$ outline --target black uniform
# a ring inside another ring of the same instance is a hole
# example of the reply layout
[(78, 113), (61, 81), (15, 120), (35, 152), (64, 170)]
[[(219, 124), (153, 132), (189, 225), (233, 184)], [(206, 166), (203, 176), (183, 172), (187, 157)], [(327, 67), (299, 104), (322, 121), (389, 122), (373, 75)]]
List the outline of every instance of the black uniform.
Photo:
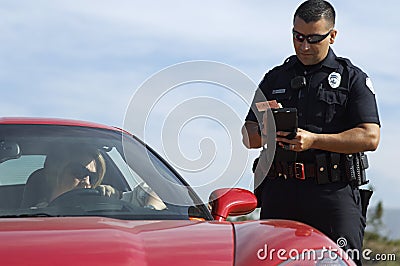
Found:
[[(288, 219), (304, 222), (318, 229), (327, 235), (335, 242), (341, 237), (346, 238), (347, 244), (344, 248), (359, 249), (360, 256), (365, 225), (365, 218), (361, 212), (360, 194), (357, 186), (347, 180), (344, 167), (344, 155), (313, 149), (297, 153), (296, 163), (304, 163), (306, 179), (301, 181), (293, 174), (292, 162), (274, 162), (262, 186), (261, 219), (273, 218)], [(350, 60), (337, 57), (330, 48), (326, 59), (317, 65), (313, 66), (305, 66), (294, 56), (287, 59), (283, 65), (276, 67), (267, 73), (259, 86), (262, 92), (268, 100), (276, 100), (286, 108), (297, 108), (298, 118), (298, 127), (314, 133), (338, 133), (353, 128), (362, 123), (373, 123), (380, 124), (375, 97), (371, 83), (368, 77), (363, 71), (351, 64)], [(294, 88), (290, 81), (299, 76), (305, 77), (306, 85), (301, 88)], [(246, 118), (247, 121), (261, 122), (262, 114), (250, 110)], [(281, 170), (284, 174), (277, 176)], [(324, 168), (324, 172), (318, 171)]]

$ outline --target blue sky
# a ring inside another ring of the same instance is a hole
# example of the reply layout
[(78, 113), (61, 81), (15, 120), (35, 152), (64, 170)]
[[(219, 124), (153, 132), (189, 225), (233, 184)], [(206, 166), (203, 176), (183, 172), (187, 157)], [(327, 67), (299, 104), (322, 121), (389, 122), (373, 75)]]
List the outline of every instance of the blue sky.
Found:
[[(283, 62), (293, 51), (290, 33), (293, 13), (300, 1), (176, 1), (56, 1), (22, 1), (0, 1), (0, 37), (1, 41), (0, 58), (0, 83), (2, 95), (0, 99), (0, 111), (3, 116), (39, 116), (81, 119), (119, 126), (123, 126), (125, 114), (130, 100), (144, 81), (159, 71), (171, 65), (192, 60), (209, 60), (224, 63), (240, 70), (258, 83), (266, 71)], [(377, 96), (382, 125), (380, 148), (369, 156), (371, 165), (368, 174), (376, 190), (373, 201), (383, 200), (384, 206), (390, 208), (400, 208), (399, 193), (400, 182), (396, 167), (399, 147), (397, 143), (400, 94), (398, 89), (400, 78), (396, 64), (400, 60), (398, 51), (400, 20), (397, 13), (400, 3), (394, 0), (382, 2), (369, 0), (363, 1), (339, 1), (332, 1), (337, 11), (337, 27), (339, 33), (333, 48), (337, 55), (347, 57), (369, 74), (372, 79)], [(197, 132), (196, 141), (203, 135), (225, 135), (216, 130), (216, 125), (197, 123), (192, 130)], [(146, 140), (158, 150), (162, 151), (158, 133)], [(250, 173), (245, 173), (241, 184), (245, 186), (251, 183)], [(227, 101), (228, 95), (211, 93), (212, 97), (221, 97), (220, 101)], [(185, 154), (185, 145), (191, 146), (190, 140), (182, 139), (181, 148)], [(169, 112), (167, 102), (159, 111)], [(245, 117), (245, 109), (240, 109), (239, 116)], [(157, 123), (153, 122), (155, 130), (159, 130)], [(250, 154), (255, 157), (257, 151)], [(223, 142), (221, 146), (229, 145)]]

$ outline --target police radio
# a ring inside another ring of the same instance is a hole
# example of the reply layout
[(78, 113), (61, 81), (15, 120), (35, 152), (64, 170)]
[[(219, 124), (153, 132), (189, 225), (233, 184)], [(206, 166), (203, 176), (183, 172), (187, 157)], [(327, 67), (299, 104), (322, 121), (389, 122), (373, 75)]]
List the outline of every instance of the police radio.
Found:
[(303, 88), (306, 87), (306, 78), (303, 76), (298, 76), (294, 77), (291, 81), (291, 88), (294, 89), (298, 90)]

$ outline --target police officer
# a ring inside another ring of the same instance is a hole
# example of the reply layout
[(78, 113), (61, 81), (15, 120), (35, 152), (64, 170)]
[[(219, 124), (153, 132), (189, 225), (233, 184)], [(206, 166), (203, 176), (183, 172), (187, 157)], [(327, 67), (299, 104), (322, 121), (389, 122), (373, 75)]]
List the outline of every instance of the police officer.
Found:
[[(361, 70), (352, 64), (348, 59), (337, 57), (330, 46), (335, 40), (337, 33), (335, 26), (335, 10), (329, 2), (320, 0), (309, 0), (299, 6), (294, 15), (292, 34), (294, 47), (296, 55), (291, 56), (281, 65), (274, 68), (267, 73), (260, 84), (253, 102), (254, 106), (260, 90), (268, 101), (275, 100), (285, 108), (297, 108), (298, 128), (294, 138), (285, 138), (290, 132), (276, 132), (277, 149), (286, 149), (297, 154), (295, 161), (278, 161), (276, 156), (262, 185), (261, 202), (261, 220), (274, 218), (296, 220), (311, 225), (324, 233), (334, 241), (342, 240), (345, 244), (344, 249), (357, 249), (361, 253), (365, 224), (365, 217), (361, 211), (360, 191), (352, 173), (358, 170), (354, 163), (360, 164), (359, 152), (376, 150), (378, 145), (380, 136), (380, 125), (374, 91), (370, 78)], [(247, 148), (260, 148), (266, 143), (263, 135), (267, 135), (267, 112), (261, 113), (253, 106), (249, 111), (242, 130), (243, 142)], [(361, 259), (356, 257), (355, 261), (361, 265)], [(351, 165), (345, 160), (351, 158)]]

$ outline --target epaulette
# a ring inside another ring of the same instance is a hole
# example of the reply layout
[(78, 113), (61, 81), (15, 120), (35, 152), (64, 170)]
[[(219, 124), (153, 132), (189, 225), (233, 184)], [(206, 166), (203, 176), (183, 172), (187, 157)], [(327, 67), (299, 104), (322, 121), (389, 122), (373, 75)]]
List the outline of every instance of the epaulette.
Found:
[(285, 60), (283, 64), (284, 65), (289, 64), (293, 64), (297, 61), (295, 60), (297, 56), (295, 55), (293, 55), (291, 56), (286, 59)]
[(284, 60), (284, 63), (280, 66), (276, 67), (281, 69), (283, 69), (281, 68), (286, 69), (292, 67), (297, 61), (297, 56), (295, 55), (293, 55)]
[(342, 62), (346, 64), (346, 65), (350, 67), (354, 66), (348, 58), (340, 57), (336, 57), (337, 60)]
[(286, 61), (281, 65), (276, 66), (269, 71), (272, 72), (273, 72), (287, 69), (293, 66), (296, 62), (296, 55), (293, 55), (284, 60)]

